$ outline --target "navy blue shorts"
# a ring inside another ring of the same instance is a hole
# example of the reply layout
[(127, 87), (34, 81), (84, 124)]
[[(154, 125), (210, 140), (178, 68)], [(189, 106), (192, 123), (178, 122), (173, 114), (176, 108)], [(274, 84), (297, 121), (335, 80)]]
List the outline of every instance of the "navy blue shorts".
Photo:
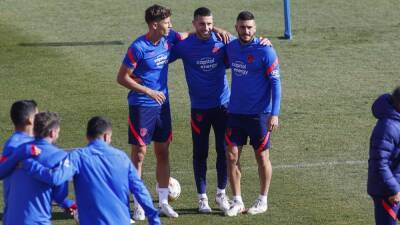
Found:
[(208, 149), (208, 143), (202, 143), (204, 142), (208, 142), (211, 125), (213, 127), (214, 133), (218, 133), (214, 136), (220, 136), (221, 142), (220, 144), (224, 145), (224, 135), (226, 127), (227, 115), (227, 105), (223, 105), (217, 107), (206, 109), (201, 109), (191, 108), (191, 122), (193, 143), (202, 142), (201, 145), (207, 144)]
[(151, 107), (139, 106), (129, 106), (129, 119), (128, 117), (129, 129), (128, 134), (129, 144), (142, 146), (150, 144), (151, 141), (162, 142), (170, 142), (172, 139), (172, 135), (171, 116), (169, 103), (168, 102), (160, 106)]
[(228, 118), (227, 127), (225, 134), (225, 140), (227, 143), (227, 145), (242, 146), (247, 144), (247, 138), (250, 137), (250, 143), (254, 149), (260, 152), (270, 148), (270, 143), (269, 136), (270, 138), (270, 133), (267, 128), (268, 124), (268, 120), (271, 115), (267, 113), (262, 113), (264, 114), (251, 115), (228, 114)]

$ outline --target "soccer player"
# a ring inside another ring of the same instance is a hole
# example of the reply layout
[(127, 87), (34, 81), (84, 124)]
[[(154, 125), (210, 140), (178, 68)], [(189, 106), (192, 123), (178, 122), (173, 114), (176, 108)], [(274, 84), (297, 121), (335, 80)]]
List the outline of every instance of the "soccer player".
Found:
[(380, 96), (376, 99), (372, 106), (372, 112), (374, 117), (378, 119), (370, 137), (370, 145), (368, 165), (368, 180), (367, 189), (368, 193), (372, 198), (374, 202), (375, 214), (375, 219), (376, 225), (396, 225), (400, 209), (400, 166), (400, 150), (399, 146), (400, 140), (400, 87), (397, 87), (392, 94), (388, 93)]
[[(2, 167), (4, 162), (9, 160), (19, 145), (29, 142), (33, 140), (33, 126), (35, 114), (38, 112), (37, 103), (33, 100), (21, 100), (13, 103), (11, 107), (10, 114), (11, 119), (14, 125), (14, 132), (8, 140), (4, 143), (1, 160)], [(10, 187), (10, 178), (5, 178), (3, 182), (3, 188), (4, 210), (4, 215), (6, 215), (8, 210), (8, 199)], [(1, 171), (2, 177), (3, 178), (11, 172), (14, 169), (16, 161), (8, 170)]]
[(209, 145), (209, 136), (211, 127), (213, 127), (215, 135), (215, 143), (217, 155), (216, 163), (217, 175), (217, 192), (215, 200), (219, 208), (224, 211), (229, 208), (229, 203), (225, 191), (227, 180), (227, 174), (224, 137), (226, 121), (226, 111), (229, 100), (230, 92), (226, 76), (225, 55), (225, 44), (217, 36), (213, 31), (213, 16), (208, 8), (202, 7), (194, 10), (194, 17), (192, 23), (195, 29), (195, 33), (190, 34), (187, 38), (177, 43), (172, 47), (172, 61), (178, 58), (182, 58), (191, 104), (191, 120), (193, 151), (193, 166), (198, 196), (198, 209), (200, 213), (209, 213), (212, 211), (208, 203), (208, 198), (206, 192), (206, 183), (207, 161)]
[[(18, 168), (7, 177), (5, 185), (7, 185), (6, 194), (6, 202), (7, 208), (4, 214), (3, 220), (5, 225), (12, 225), (19, 224), (23, 225), (34, 224), (46, 225), (51, 224), (51, 203), (54, 199), (62, 208), (77, 208), (74, 202), (66, 198), (68, 194), (68, 184), (65, 182), (59, 186), (47, 185), (31, 176), (23, 169)], [(60, 129), (60, 122), (57, 114), (49, 112), (42, 112), (35, 115), (33, 132), (35, 136), (35, 140), (20, 145), (15, 151), (35, 149), (36, 148), (41, 149), (40, 155), (36, 157), (37, 161), (50, 168), (57, 166), (60, 161), (68, 154), (53, 145), (58, 138)], [(36, 113), (37, 109), (31, 105), (30, 115)], [(22, 139), (29, 139), (21, 134)], [(24, 131), (31, 132), (29, 130)]]
[(81, 225), (100, 225), (104, 224), (113, 225), (129, 224), (130, 220), (129, 203), (129, 191), (134, 194), (135, 198), (143, 207), (148, 218), (149, 224), (154, 225), (160, 224), (159, 213), (154, 207), (150, 193), (144, 185), (132, 163), (123, 151), (117, 149), (111, 146), (112, 128), (111, 122), (104, 118), (100, 117), (93, 117), (88, 122), (86, 135), (89, 143), (86, 147), (71, 152), (68, 157), (64, 159), (60, 166), (54, 169), (45, 168), (33, 160), (28, 160), (22, 165), (30, 174), (50, 184), (57, 184), (66, 180), (73, 176), (75, 193), (79, 210), (79, 221)]
[(269, 153), (270, 145), (269, 138), (270, 132), (277, 128), (281, 94), (280, 75), (278, 59), (275, 50), (270, 46), (266, 46), (260, 45), (260, 39), (255, 37), (256, 29), (256, 25), (254, 15), (246, 10), (238, 14), (235, 27), (238, 34), (238, 39), (234, 40), (227, 45), (227, 54), (232, 73), (231, 95), (228, 110), (228, 118), (226, 134), (225, 138), (228, 145), (227, 155), (228, 173), (230, 183), (233, 195), (233, 202), (230, 209), (224, 213), (228, 216), (235, 216), (244, 211), (245, 207), (241, 195), (241, 188), (240, 183), (241, 175), (239, 162), (242, 146), (247, 143), (247, 137), (250, 137), (250, 143), (253, 147), (257, 163), (260, 182), (260, 193), (254, 204), (248, 211), (249, 214), (256, 214), (265, 212), (267, 209), (267, 196), (270, 184), (272, 173), (272, 167), (269, 158)]
[[(168, 63), (172, 44), (182, 37), (179, 34), (171, 29), (172, 25), (170, 20), (171, 14), (171, 10), (159, 5), (154, 5), (146, 9), (145, 14), (145, 20), (148, 26), (148, 33), (139, 37), (131, 44), (126, 54), (117, 76), (118, 83), (130, 90), (128, 95), (129, 113), (128, 124), (129, 122), (129, 142), (131, 145), (131, 158), (141, 178), (143, 162), (147, 151), (147, 145), (154, 140), (154, 152), (156, 156), (156, 177), (159, 185), (158, 192), (160, 213), (170, 217), (178, 217), (178, 215), (168, 203), (168, 187), (170, 175), (169, 154), (169, 145), (172, 139), (171, 119), (167, 83)], [(144, 220), (144, 215), (143, 210), (135, 199), (133, 216), (135, 220)], [(137, 82), (134, 78), (140, 78), (141, 82)]]

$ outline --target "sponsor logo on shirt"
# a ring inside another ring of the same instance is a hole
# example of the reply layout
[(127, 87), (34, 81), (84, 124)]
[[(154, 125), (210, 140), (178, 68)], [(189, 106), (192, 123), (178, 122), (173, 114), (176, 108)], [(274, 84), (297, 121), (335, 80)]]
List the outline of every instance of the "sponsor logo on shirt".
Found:
[(248, 74), (248, 72), (246, 64), (241, 61), (236, 61), (232, 63), (231, 62), (231, 66), (233, 74), (233, 75), (240, 76), (244, 76)]
[(196, 61), (196, 64), (199, 65), (200, 69), (206, 72), (210, 71), (214, 69), (218, 66), (218, 63), (215, 62), (215, 58), (208, 57), (204, 57)]
[(168, 56), (163, 54), (160, 54), (162, 55), (159, 55), (155, 58), (154, 63), (157, 64), (155, 65), (159, 67), (164, 65), (168, 63)]

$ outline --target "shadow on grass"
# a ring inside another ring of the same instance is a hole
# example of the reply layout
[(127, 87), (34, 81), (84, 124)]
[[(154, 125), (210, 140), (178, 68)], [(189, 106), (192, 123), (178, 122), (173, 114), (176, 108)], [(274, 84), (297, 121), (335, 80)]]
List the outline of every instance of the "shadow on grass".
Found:
[(18, 46), (27, 47), (63, 47), (68, 46), (66, 47), (77, 46), (95, 46), (114, 45), (123, 45), (125, 44), (121, 41), (115, 40), (117, 41), (102, 41), (82, 42), (50, 42), (30, 43), (19, 43)]
[[(174, 210), (181, 216), (186, 215), (199, 215), (198, 208), (178, 208)], [(219, 211), (219, 209), (213, 208), (211, 213), (207, 214), (203, 214), (201, 215), (208, 216), (206, 215), (213, 216), (223, 216), (223, 212)]]

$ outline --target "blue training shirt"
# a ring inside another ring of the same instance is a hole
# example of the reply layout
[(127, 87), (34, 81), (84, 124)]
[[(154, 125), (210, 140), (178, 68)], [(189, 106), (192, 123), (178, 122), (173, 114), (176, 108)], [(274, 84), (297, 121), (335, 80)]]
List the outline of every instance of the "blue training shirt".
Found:
[(213, 31), (207, 40), (203, 40), (197, 37), (196, 34), (192, 34), (187, 38), (175, 44), (172, 49), (172, 59), (181, 58), (183, 62), (191, 103), (191, 107), (194, 108), (205, 109), (217, 107), (222, 105), (228, 103), (230, 92), (226, 75), (225, 54), (226, 49), (224, 43), (217, 38)]
[[(12, 154), (17, 148), (19, 146), (22, 144), (29, 142), (33, 140), (33, 137), (30, 136), (23, 132), (15, 131), (10, 137), (4, 144), (2, 154), (2, 160), (9, 158)], [(9, 177), (5, 177), (3, 181), (3, 192), (4, 206), (4, 210), (3, 214), (6, 215), (8, 210), (8, 198), (10, 187), (10, 179)], [(8, 175), (9, 170), (8, 172), (3, 175)]]
[(229, 113), (238, 114), (249, 114), (270, 113), (273, 115), (279, 115), (281, 94), (280, 73), (280, 69), (277, 55), (272, 46), (261, 46), (259, 38), (254, 38), (250, 43), (242, 45), (238, 39), (234, 40), (227, 45), (227, 54), (232, 73), (232, 91), (228, 111)]
[[(22, 168), (18, 168), (8, 177), (10, 188), (8, 192), (7, 210), (3, 217), (3, 221), (4, 225), (50, 225), (52, 206), (51, 204), (53, 200), (66, 209), (74, 203), (66, 198), (68, 194), (68, 184), (65, 182), (59, 186), (48, 185), (38, 180), (31, 176)], [(17, 150), (22, 149), (31, 150), (33, 145), (41, 149), (41, 154), (34, 159), (47, 167), (52, 168), (58, 166), (59, 162), (68, 155), (67, 153), (49, 143), (44, 139), (35, 139), (35, 140), (19, 146)]]
[(157, 209), (154, 208), (151, 196), (141, 179), (138, 177), (137, 172), (130, 160), (124, 152), (115, 148), (101, 140), (98, 139), (91, 142), (85, 147), (74, 151), (70, 153), (68, 158), (58, 167), (52, 170), (42, 166), (33, 160), (26, 160), (23, 165), (26, 170), (32, 175), (37, 177), (47, 183), (51, 183), (56, 184), (65, 181), (74, 175), (74, 186), (79, 214), (80, 225), (121, 225), (130, 223), (129, 200), (129, 193), (133, 193), (145, 211), (145, 213), (149, 220), (149, 225), (161, 225)]
[[(178, 32), (171, 30), (167, 37), (162, 37), (158, 44), (154, 44), (148, 39), (148, 34), (138, 37), (129, 47), (122, 63), (134, 71), (132, 75), (141, 79), (141, 85), (145, 86), (153, 90), (163, 92), (168, 102), (168, 90), (167, 85), (168, 65), (172, 44), (179, 40), (181, 38)], [(155, 100), (143, 93), (139, 93), (131, 90), (128, 95), (128, 101), (129, 105), (150, 106), (160, 106)]]

